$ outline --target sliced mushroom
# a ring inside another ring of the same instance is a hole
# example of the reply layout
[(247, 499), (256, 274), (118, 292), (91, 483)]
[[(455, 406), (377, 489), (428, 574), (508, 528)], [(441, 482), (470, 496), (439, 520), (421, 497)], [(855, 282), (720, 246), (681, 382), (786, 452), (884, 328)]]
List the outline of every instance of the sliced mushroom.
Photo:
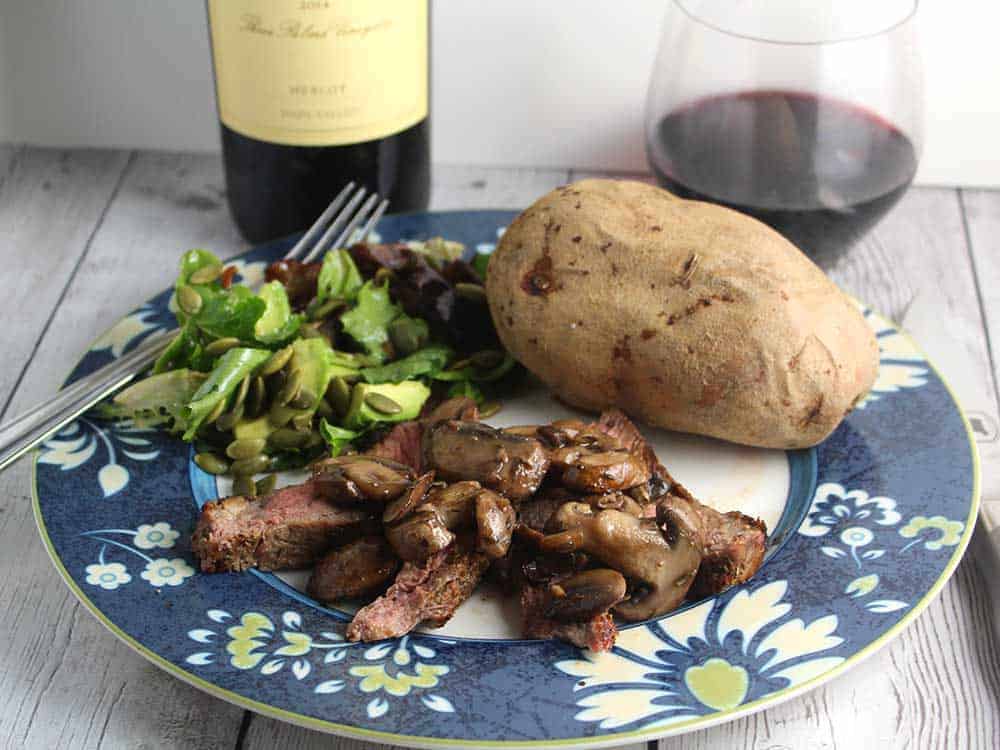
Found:
[(526, 436), (507, 433), (480, 423), (449, 420), (435, 424), (424, 431), (424, 452), (427, 465), (435, 470), (438, 476), (447, 480), (471, 479), (516, 501), (530, 496), (537, 490), (549, 467), (549, 459), (538, 440)]
[(376, 593), (385, 587), (399, 568), (399, 561), (383, 536), (369, 535), (360, 538), (330, 552), (320, 560), (314, 569), (307, 584), (307, 593), (316, 600), (327, 603), (347, 598), (362, 598)]
[(562, 506), (550, 520), (549, 528), (555, 532), (541, 539), (540, 546), (543, 551), (564, 553), (578, 551), (587, 553), (622, 573), (630, 582), (630, 598), (615, 607), (616, 614), (627, 620), (642, 620), (671, 611), (682, 602), (694, 578), (701, 560), (701, 553), (696, 531), (687, 525), (684, 517), (666, 505), (658, 519), (638, 518), (623, 511), (611, 509), (595, 511), (589, 504), (571, 502)]
[(383, 503), (397, 498), (410, 488), (415, 475), (409, 467), (381, 457), (357, 455), (328, 459), (315, 465), (313, 469), (313, 476), (317, 487), (329, 500), (347, 502), (371, 501)]
[(549, 449), (561, 448), (569, 444), (579, 435), (587, 431), (589, 427), (580, 420), (568, 419), (566, 420), (558, 420), (546, 425), (522, 425), (503, 428), (504, 432), (517, 435), (535, 438), (541, 441), (544, 446)]
[(477, 404), (473, 399), (466, 397), (454, 397), (443, 402), (430, 411), (423, 419), (428, 424), (450, 419), (476, 422), (479, 418), (479, 412)]
[(553, 465), (560, 473), (562, 483), (570, 488), (584, 492), (599, 493), (625, 490), (648, 481), (650, 474), (649, 469), (641, 459), (633, 454), (622, 450), (600, 450), (600, 448), (574, 445), (556, 451), (553, 455)]
[(385, 537), (400, 558), (409, 562), (420, 562), (449, 546), (456, 537), (444, 524), (435, 509), (421, 507), (400, 521), (385, 528)]
[(395, 520), (386, 525), (385, 534), (393, 548), (402, 559), (413, 562), (421, 561), (445, 548), (455, 540), (455, 531), (471, 527), (475, 524), (475, 498), (483, 490), (477, 482), (466, 481), (443, 486), (432, 487), (419, 504), (395, 515)]
[(628, 495), (620, 492), (613, 492), (604, 494), (583, 496), (580, 501), (589, 504), (595, 511), (600, 510), (612, 509), (621, 511), (638, 518), (643, 515), (643, 507), (634, 499)]
[(513, 530), (516, 522), (516, 511), (507, 499), (489, 490), (481, 490), (475, 500), (475, 514), (477, 530), (477, 546), (488, 558), (496, 560), (504, 557), (510, 548)]
[(627, 584), (625, 578), (616, 570), (601, 568), (583, 571), (549, 584), (544, 612), (545, 616), (562, 621), (585, 621), (608, 610), (626, 597)]
[(475, 499), (482, 490), (481, 486), (478, 482), (470, 481), (462, 481), (432, 490), (428, 496), (424, 508), (433, 508), (440, 518), (445, 527), (453, 531), (471, 527), (475, 522)]
[(427, 472), (418, 478), (409, 491), (387, 504), (382, 519), (384, 524), (391, 524), (407, 516), (419, 505), (424, 501), (434, 478), (434, 472)]

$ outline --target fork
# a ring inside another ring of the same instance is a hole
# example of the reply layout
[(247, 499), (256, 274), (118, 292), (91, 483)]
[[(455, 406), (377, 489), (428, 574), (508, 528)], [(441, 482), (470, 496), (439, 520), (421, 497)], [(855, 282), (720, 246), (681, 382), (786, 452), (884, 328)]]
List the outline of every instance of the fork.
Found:
[[(74, 419), (133, 380), (160, 356), (179, 329), (173, 328), (149, 337), (132, 351), (62, 389), (55, 397), (0, 425), (0, 472), (5, 468)], [(388, 200), (379, 201), (379, 195), (373, 192), (365, 201), (366, 189), (350, 181), (333, 200), (314, 223), (283, 258), (307, 263), (315, 260), (328, 250), (343, 246), (364, 220), (358, 239), (365, 240), (388, 207)]]

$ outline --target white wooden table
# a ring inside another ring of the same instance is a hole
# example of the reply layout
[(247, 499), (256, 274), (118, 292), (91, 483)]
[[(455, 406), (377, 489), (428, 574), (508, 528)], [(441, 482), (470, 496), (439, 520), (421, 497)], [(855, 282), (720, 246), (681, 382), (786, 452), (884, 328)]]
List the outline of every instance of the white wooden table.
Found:
[[(55, 391), (71, 365), (94, 337), (170, 281), (180, 252), (200, 245), (227, 257), (245, 248), (228, 217), (220, 161), (216, 156), (109, 151), (60, 151), (0, 146), (0, 418), (8, 418)], [(56, 575), (36, 534), (30, 507), (29, 462), (24, 460), (0, 475), (0, 746), (12, 748), (332, 748), (358, 750), (375, 746), (319, 734), (250, 713), (210, 697), (166, 675), (121, 644), (81, 607)], [(993, 637), (983, 576), (969, 555), (937, 601), (894, 642), (857, 669), (795, 700), (730, 724), (662, 742), (660, 750), (707, 748), (1000, 748), (1000, 651)], [(924, 188), (911, 190), (891, 215), (832, 271), (839, 283), (907, 327), (935, 360), (981, 427), (985, 500), (1000, 502), (996, 347), (1000, 346), (1000, 192)], [(581, 175), (564, 171), (440, 167), (435, 169), (432, 208), (521, 208), (549, 189)]]

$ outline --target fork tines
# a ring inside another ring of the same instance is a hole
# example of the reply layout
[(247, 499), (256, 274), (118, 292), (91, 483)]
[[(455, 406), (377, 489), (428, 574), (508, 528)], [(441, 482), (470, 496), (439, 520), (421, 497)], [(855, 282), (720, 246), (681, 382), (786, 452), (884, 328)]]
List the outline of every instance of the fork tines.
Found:
[[(367, 191), (364, 187), (358, 187), (355, 191), (355, 182), (350, 182), (340, 192), (290, 251), (286, 254), (285, 259), (298, 259), (305, 263), (312, 262), (328, 250), (343, 247), (352, 237), (359, 224), (367, 219), (359, 234), (358, 240), (362, 240), (369, 234), (388, 207), (388, 200), (380, 201), (377, 193), (372, 194), (362, 203)], [(297, 257), (304, 253), (302, 258)]]

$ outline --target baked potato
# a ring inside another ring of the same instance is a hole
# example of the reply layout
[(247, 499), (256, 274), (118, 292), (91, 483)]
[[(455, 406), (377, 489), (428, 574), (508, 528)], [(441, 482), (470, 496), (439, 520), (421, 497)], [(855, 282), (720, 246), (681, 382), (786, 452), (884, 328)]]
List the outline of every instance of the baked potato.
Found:
[(567, 403), (593, 411), (616, 406), (650, 424), (754, 446), (791, 449), (813, 446), (829, 435), (874, 382), (878, 365), (877, 342), (855, 303), (797, 248), (765, 224), (715, 204), (680, 199), (659, 188), (638, 182), (592, 179), (561, 187), (538, 200), (509, 226), (490, 261), (486, 285), (491, 314), (502, 342), (511, 353)]

